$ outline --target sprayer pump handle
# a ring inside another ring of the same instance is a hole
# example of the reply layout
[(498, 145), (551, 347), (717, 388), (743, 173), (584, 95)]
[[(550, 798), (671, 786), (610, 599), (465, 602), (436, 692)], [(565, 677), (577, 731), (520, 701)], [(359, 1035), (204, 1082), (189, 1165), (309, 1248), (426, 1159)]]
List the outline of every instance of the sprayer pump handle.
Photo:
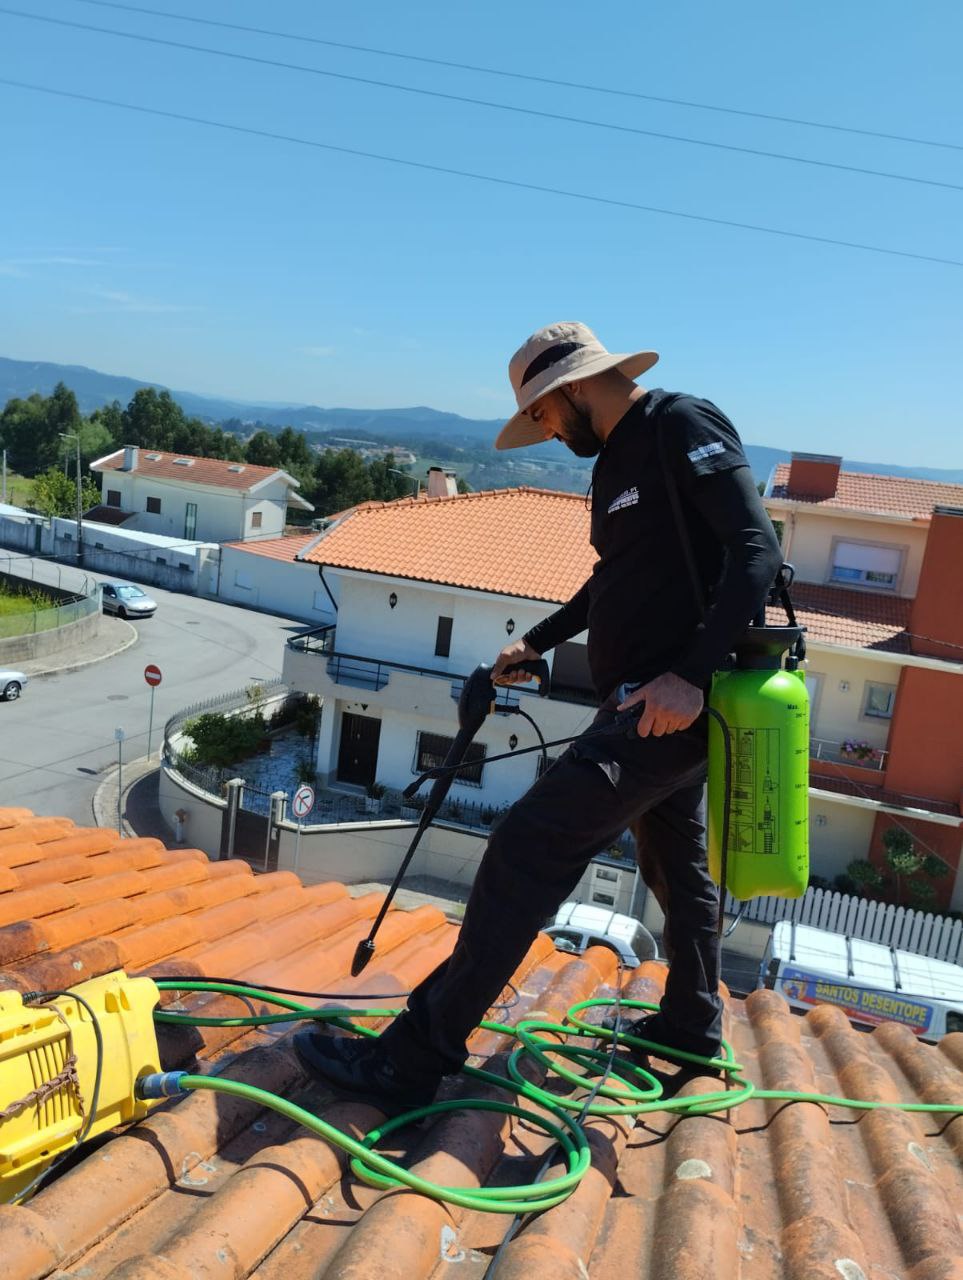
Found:
[(539, 696), (549, 696), (551, 684), (549, 666), (545, 658), (527, 659), (507, 665), (502, 671), (503, 675), (521, 671), (527, 673), (538, 682), (538, 687)]

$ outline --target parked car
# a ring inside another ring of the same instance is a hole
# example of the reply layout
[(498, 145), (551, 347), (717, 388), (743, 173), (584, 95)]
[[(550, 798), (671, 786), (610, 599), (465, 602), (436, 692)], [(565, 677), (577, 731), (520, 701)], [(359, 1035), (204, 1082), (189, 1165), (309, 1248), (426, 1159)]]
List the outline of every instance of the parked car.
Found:
[(102, 603), (104, 612), (114, 614), (122, 618), (144, 618), (152, 616), (158, 607), (157, 601), (148, 595), (138, 586), (120, 581), (103, 581), (102, 586)]
[(0, 669), (0, 698), (7, 701), (13, 701), (19, 698), (21, 692), (28, 682), (28, 677), (22, 672), (10, 669)]
[(614, 950), (628, 967), (636, 967), (644, 961), (658, 958), (658, 947), (651, 933), (635, 918), (601, 907), (567, 901), (558, 911), (553, 921), (544, 931), (553, 938), (557, 949), (580, 955), (590, 946), (602, 945)]

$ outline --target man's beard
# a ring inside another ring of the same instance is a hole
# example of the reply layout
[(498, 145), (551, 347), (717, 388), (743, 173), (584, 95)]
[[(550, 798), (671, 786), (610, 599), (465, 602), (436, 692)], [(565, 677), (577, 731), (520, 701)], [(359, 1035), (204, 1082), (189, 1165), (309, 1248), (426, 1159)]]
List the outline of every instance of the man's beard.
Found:
[(567, 407), (563, 419), (566, 435), (562, 442), (577, 456), (585, 458), (597, 456), (602, 447), (602, 442), (592, 429), (590, 413), (579, 408), (566, 396)]

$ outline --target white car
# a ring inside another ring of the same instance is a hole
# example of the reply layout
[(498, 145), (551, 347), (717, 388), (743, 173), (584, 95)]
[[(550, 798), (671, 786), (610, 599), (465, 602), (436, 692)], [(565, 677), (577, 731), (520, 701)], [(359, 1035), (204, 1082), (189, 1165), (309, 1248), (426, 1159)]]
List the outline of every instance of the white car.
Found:
[(22, 672), (10, 669), (0, 669), (0, 698), (7, 701), (13, 701), (18, 699), (23, 689), (28, 682), (28, 677)]
[(157, 602), (138, 586), (120, 581), (104, 581), (102, 585), (102, 605), (104, 613), (112, 613), (122, 618), (144, 618), (152, 616), (158, 607)]
[(658, 958), (658, 947), (651, 933), (635, 918), (600, 907), (568, 901), (560, 908), (553, 921), (543, 931), (553, 938), (557, 949), (581, 955), (588, 947), (598, 945), (606, 946), (615, 951), (627, 967), (636, 967), (644, 961)]

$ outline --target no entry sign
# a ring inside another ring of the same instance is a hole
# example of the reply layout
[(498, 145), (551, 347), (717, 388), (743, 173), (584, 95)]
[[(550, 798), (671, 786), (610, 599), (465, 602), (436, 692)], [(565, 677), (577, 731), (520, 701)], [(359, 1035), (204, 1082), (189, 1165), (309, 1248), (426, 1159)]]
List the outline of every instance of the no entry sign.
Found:
[(160, 668), (154, 664), (150, 664), (145, 667), (144, 676), (146, 683), (150, 686), (154, 687), (159, 686), (162, 680), (162, 674)]
[(301, 819), (309, 814), (314, 805), (315, 799), (315, 792), (309, 784), (302, 784), (297, 790), (294, 797), (292, 806), (295, 817)]

